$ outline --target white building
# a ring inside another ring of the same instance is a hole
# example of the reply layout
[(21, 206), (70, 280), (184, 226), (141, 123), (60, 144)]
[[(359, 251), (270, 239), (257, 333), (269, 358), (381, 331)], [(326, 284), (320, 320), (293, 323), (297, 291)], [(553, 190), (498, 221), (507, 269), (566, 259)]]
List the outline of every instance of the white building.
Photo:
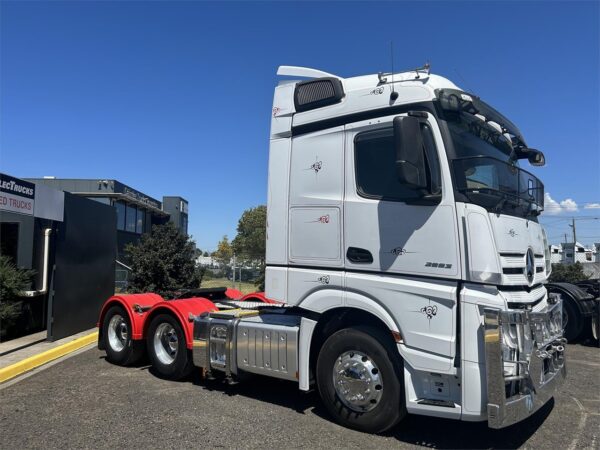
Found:
[(220, 263), (216, 261), (213, 257), (209, 256), (200, 256), (196, 258), (196, 263), (198, 266), (212, 268), (220, 268)]
[(561, 244), (556, 245), (552, 244), (554, 245), (550, 245), (550, 259), (552, 264), (562, 263), (563, 261), (564, 256), (563, 249)]
[(596, 250), (595, 246), (592, 248), (588, 248), (584, 247), (581, 243), (577, 242), (575, 244), (571, 243), (567, 243), (561, 244), (563, 251), (563, 262), (567, 264), (573, 263), (577, 262), (584, 263), (594, 262), (595, 258)]

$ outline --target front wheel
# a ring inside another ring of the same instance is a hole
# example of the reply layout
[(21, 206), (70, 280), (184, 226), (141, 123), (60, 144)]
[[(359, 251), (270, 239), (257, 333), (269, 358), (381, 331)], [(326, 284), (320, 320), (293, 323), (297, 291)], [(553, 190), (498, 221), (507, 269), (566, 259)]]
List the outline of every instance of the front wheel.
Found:
[(192, 368), (190, 353), (186, 346), (186, 339), (182, 328), (178, 320), (169, 314), (160, 314), (155, 317), (150, 324), (148, 331), (146, 344), (148, 351), (148, 355), (155, 370), (161, 377), (176, 380), (188, 375)]
[(337, 422), (350, 428), (372, 433), (380, 433), (397, 424), (406, 414), (404, 395), (403, 373), (402, 362), (398, 352), (382, 332), (378, 328), (364, 327), (342, 329), (330, 336), (322, 346), (317, 362), (317, 385), (324, 405)]

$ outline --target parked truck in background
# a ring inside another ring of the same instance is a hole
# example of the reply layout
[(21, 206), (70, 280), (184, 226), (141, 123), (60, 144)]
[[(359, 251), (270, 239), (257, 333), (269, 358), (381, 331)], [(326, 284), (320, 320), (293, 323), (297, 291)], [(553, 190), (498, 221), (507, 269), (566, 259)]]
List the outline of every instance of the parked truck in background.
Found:
[(250, 373), (294, 381), (303, 392), (316, 387), (327, 410), (339, 424), (369, 432), (381, 432), (397, 424), (408, 413), (470, 421), (487, 421), (491, 428), (502, 428), (525, 419), (551, 398), (566, 374), (560, 297), (548, 294), (544, 285), (551, 269), (547, 238), (537, 219), (543, 208), (543, 184), (519, 164), (523, 159), (534, 165), (544, 165), (543, 152), (529, 148), (517, 127), (495, 109), (425, 67), (401, 73), (368, 75), (346, 79), (313, 69), (283, 66), (277, 74), (295, 78), (281, 81), (275, 89), (271, 122), (268, 192), (266, 275), (265, 292), (242, 297), (228, 289), (198, 290), (171, 301), (154, 294), (118, 295), (108, 299), (101, 312), (99, 347), (106, 350), (108, 361), (128, 365), (146, 352), (157, 374), (178, 379), (197, 366), (205, 376), (237, 380)]

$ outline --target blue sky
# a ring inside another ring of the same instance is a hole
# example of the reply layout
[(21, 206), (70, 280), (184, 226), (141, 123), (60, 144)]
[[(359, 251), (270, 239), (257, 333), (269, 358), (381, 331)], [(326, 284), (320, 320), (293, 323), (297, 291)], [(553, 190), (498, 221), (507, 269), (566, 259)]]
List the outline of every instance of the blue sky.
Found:
[[(569, 216), (599, 217), (600, 209), (599, 66), (599, 2), (463, 2), (309, 3), (105, 2), (1, 2), (0, 7), (0, 170), (19, 177), (115, 178), (151, 196), (180, 195), (190, 200), (190, 230), (200, 248), (212, 250), (223, 233), (233, 238), (238, 218), (246, 208), (266, 202), (269, 122), (278, 65), (305, 65), (346, 77), (389, 70), (389, 42), (394, 40), (396, 69), (411, 68), (430, 60), (434, 72), (475, 93), (513, 120), (524, 134), (530, 146), (544, 150), (549, 164), (533, 171), (542, 178), (552, 200), (543, 218), (552, 241), (563, 241)], [(585, 244), (600, 240), (600, 220), (583, 220), (577, 223), (578, 236)]]

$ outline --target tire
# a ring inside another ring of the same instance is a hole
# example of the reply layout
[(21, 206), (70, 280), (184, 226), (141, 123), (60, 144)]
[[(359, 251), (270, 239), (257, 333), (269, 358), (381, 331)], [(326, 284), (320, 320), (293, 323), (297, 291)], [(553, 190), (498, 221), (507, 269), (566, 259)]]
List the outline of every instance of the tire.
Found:
[(131, 337), (132, 331), (131, 323), (128, 315), (124, 309), (120, 306), (114, 306), (109, 309), (104, 317), (102, 328), (102, 334), (104, 341), (104, 345), (108, 361), (114, 364), (125, 366), (137, 362), (143, 354), (143, 346), (133, 341)]
[(572, 342), (579, 338), (582, 332), (584, 322), (577, 307), (571, 299), (563, 297), (563, 333), (568, 342)]
[(173, 380), (181, 379), (190, 373), (192, 368), (192, 360), (190, 352), (187, 348), (185, 335), (179, 321), (171, 315), (167, 314), (160, 314), (155, 317), (151, 321), (146, 339), (146, 345), (151, 363), (155, 371), (160, 377)]
[[(402, 360), (396, 349), (381, 330), (373, 327), (344, 328), (331, 335), (324, 343), (318, 356), (316, 372), (318, 389), (325, 407), (338, 423), (346, 427), (370, 433), (380, 433), (392, 427), (406, 416), (403, 369)], [(352, 396), (358, 388), (359, 394)]]

